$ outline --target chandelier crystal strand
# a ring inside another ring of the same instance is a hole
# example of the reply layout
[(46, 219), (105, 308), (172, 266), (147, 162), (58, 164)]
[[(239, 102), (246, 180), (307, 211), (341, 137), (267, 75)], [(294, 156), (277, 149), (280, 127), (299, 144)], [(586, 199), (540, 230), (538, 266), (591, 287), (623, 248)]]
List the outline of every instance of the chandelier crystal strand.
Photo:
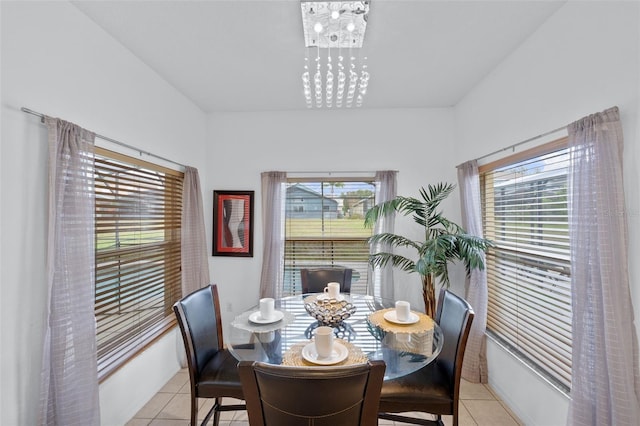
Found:
[(309, 60), (308, 55), (305, 58), (305, 63), (304, 68), (305, 70), (302, 75), (303, 91), (305, 98), (307, 108), (312, 108), (312, 102), (310, 82), (309, 65)]
[(333, 96), (334, 76), (332, 70), (333, 67), (331, 53), (329, 47), (328, 52), (327, 63), (326, 86), (326, 105), (328, 108), (332, 108)]
[(318, 50), (318, 54), (316, 58), (316, 72), (314, 76), (315, 93), (316, 105), (317, 108), (321, 108), (323, 99), (322, 98), (323, 93), (322, 92), (322, 83), (321, 66), (319, 52), (319, 47)]
[(342, 20), (342, 16), (339, 17), (340, 38), (338, 46), (338, 70), (336, 98), (336, 108), (341, 108), (344, 94), (345, 86), (346, 76), (344, 72), (344, 68), (342, 52), (342, 40), (343, 36), (342, 31), (343, 25)]
[(363, 57), (363, 62), (361, 74), (359, 82), (359, 93), (357, 97), (356, 103), (356, 107), (361, 107), (363, 102), (364, 97), (366, 94), (369, 80), (370, 76), (369, 72), (367, 70), (368, 67), (366, 63), (367, 57)]
[(358, 76), (354, 70), (356, 65), (352, 62), (356, 59), (352, 56), (350, 57), (349, 72), (349, 83), (348, 87), (346, 103), (346, 107), (349, 108), (352, 106), (355, 94), (357, 84)]
[(355, 57), (352, 52), (352, 42), (354, 38), (353, 33), (355, 26), (351, 21), (347, 26), (347, 29), (349, 33), (349, 52), (350, 58), (349, 83), (347, 95), (347, 108), (351, 108), (354, 98), (356, 90), (357, 85), (358, 77), (356, 70)]
[(336, 97), (336, 107), (341, 109), (345, 89), (346, 75), (344, 72), (343, 56), (340, 54), (338, 65), (338, 83)]

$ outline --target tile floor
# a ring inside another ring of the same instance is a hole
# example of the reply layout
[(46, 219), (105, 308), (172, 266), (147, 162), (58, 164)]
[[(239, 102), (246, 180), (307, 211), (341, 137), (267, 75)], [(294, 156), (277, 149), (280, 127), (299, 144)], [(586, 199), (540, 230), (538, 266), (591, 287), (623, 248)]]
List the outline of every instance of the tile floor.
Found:
[[(189, 422), (190, 397), (187, 369), (182, 369), (127, 423), (127, 426), (187, 426)], [(470, 383), (463, 380), (461, 391), (461, 409), (459, 421), (460, 426), (514, 426), (522, 424), (516, 417), (497, 397), (487, 385)], [(221, 414), (220, 426), (249, 426), (246, 411), (226, 412)], [(200, 421), (212, 404), (209, 400), (201, 400), (201, 407), (199, 411)], [(403, 425), (404, 423), (380, 420), (378, 425)], [(444, 421), (447, 426), (452, 424), (450, 416), (445, 416)], [(420, 413), (413, 413), (415, 417), (425, 416)], [(234, 402), (225, 400), (225, 404)]]

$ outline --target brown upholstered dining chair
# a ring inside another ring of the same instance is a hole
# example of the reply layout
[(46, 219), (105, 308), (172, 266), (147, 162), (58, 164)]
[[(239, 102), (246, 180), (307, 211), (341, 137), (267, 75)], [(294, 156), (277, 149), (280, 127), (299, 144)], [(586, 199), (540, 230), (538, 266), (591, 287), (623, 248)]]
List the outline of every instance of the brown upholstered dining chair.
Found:
[(216, 285), (209, 285), (184, 297), (174, 304), (173, 308), (179, 324), (185, 346), (191, 389), (191, 425), (195, 426), (197, 422), (198, 406), (198, 398), (215, 398), (214, 404), (203, 420), (202, 425), (206, 424), (213, 413), (213, 424), (218, 425), (220, 412), (225, 411), (243, 410), (247, 407), (243, 404), (222, 405), (222, 397), (230, 397), (238, 399), (244, 399), (239, 375), (237, 369), (237, 360), (224, 347), (218, 294)]
[(241, 361), (238, 366), (246, 399), (249, 422), (250, 426), (372, 426), (377, 425), (378, 402), (385, 369), (384, 361), (370, 361), (366, 364), (361, 364), (346, 366), (296, 367), (277, 365), (248, 361)]
[(329, 282), (336, 282), (340, 283), (340, 293), (349, 293), (351, 288), (352, 274), (352, 269), (348, 268), (334, 267), (319, 267), (315, 268), (300, 268), (302, 293), (314, 293), (323, 292), (323, 290)]
[[(442, 329), (444, 340), (443, 348), (435, 361), (414, 373), (385, 382), (381, 392), (379, 418), (412, 424), (444, 426), (441, 415), (453, 415), (453, 426), (458, 426), (459, 398), (462, 365), (467, 341), (474, 315), (472, 307), (463, 299), (448, 290), (442, 289), (439, 296), (439, 301), (435, 319)], [(406, 412), (423, 412), (435, 415), (435, 420), (420, 419), (391, 413), (403, 413)]]

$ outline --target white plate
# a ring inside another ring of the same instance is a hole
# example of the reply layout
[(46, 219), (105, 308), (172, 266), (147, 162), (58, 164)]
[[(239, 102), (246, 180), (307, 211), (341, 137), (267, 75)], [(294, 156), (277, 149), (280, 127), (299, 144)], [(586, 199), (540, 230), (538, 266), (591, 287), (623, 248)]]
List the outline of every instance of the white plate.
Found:
[(405, 321), (402, 321), (397, 318), (396, 312), (395, 310), (392, 310), (385, 312), (384, 317), (387, 321), (397, 324), (402, 324), (407, 325), (416, 323), (419, 321), (419, 317), (416, 313), (410, 312), (409, 317), (409, 319)]
[(331, 356), (326, 358), (318, 358), (314, 342), (307, 344), (302, 350), (301, 354), (304, 359), (309, 362), (320, 365), (330, 365), (338, 363), (342, 361), (347, 358), (348, 354), (348, 350), (345, 346), (335, 340), (333, 346), (333, 351)]
[[(329, 294), (324, 293), (320, 294), (319, 294), (316, 299), (319, 300), (328, 300), (332, 298), (328, 295)], [(334, 300), (341, 301), (345, 299), (345, 296), (341, 294), (339, 294)]]
[(255, 313), (250, 314), (249, 318), (248, 318), (250, 322), (258, 324), (269, 324), (277, 322), (284, 318), (284, 313), (281, 311), (275, 310), (273, 318), (266, 319), (262, 318), (262, 317), (259, 311), (253, 312)]

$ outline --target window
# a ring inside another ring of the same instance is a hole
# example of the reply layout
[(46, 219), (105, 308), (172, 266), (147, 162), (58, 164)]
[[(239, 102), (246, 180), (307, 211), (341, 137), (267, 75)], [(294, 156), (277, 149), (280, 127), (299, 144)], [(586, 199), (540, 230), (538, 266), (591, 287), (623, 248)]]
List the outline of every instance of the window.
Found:
[(347, 267), (353, 269), (351, 292), (365, 294), (367, 289), (369, 245), (367, 240), (372, 234), (372, 229), (364, 227), (364, 215), (369, 208), (375, 204), (375, 182), (363, 180), (357, 181), (310, 179), (302, 180), (289, 178), (286, 185), (285, 224), (284, 295), (297, 294), (301, 293), (300, 268), (326, 266)]
[(95, 287), (95, 312), (97, 323), (97, 346), (99, 377), (104, 378), (176, 323), (171, 307), (181, 296), (181, 254), (180, 237), (183, 173), (102, 149), (96, 147), (95, 166), (95, 192), (96, 198), (95, 217), (96, 258)]
[(489, 294), (487, 328), (498, 339), (563, 390), (570, 390), (571, 364), (571, 275), (567, 194), (568, 156), (566, 138), (479, 168), (483, 199), (483, 221), (485, 236), (495, 242), (496, 246), (487, 253), (487, 277)]

